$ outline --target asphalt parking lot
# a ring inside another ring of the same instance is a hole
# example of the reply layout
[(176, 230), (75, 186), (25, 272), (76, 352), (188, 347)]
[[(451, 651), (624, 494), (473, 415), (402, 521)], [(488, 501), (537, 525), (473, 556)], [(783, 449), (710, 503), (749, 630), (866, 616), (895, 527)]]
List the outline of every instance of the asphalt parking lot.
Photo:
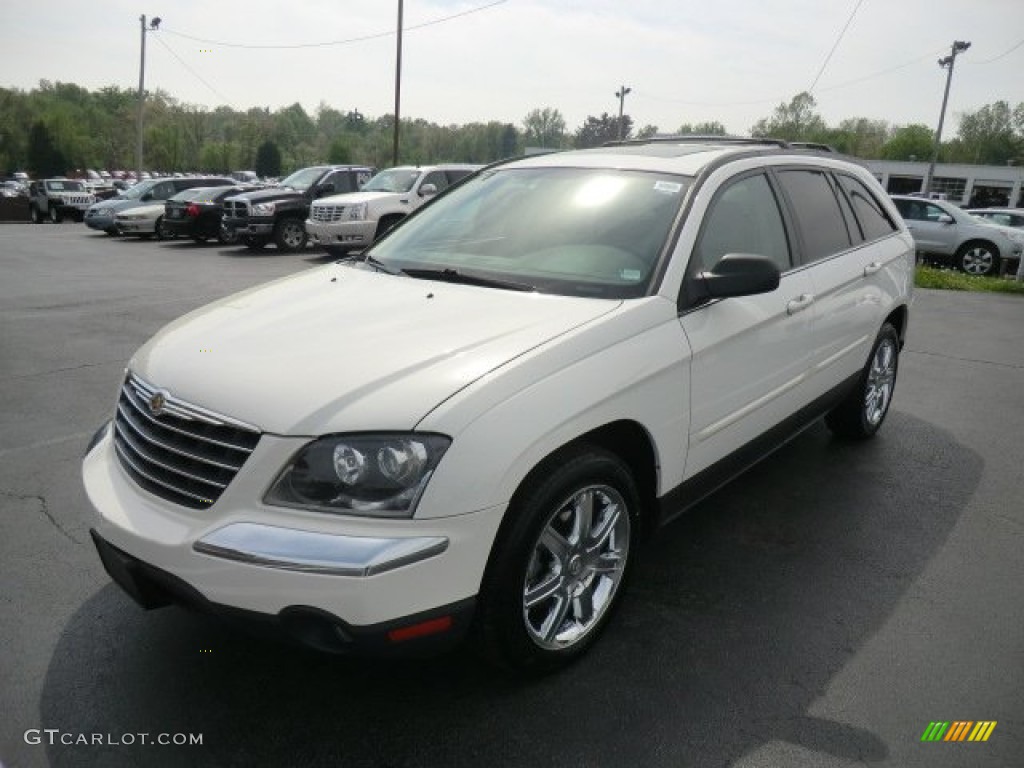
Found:
[[(594, 651), (572, 668), (541, 680), (523, 680), (492, 670), (464, 651), (433, 660), (371, 661), (326, 656), (256, 638), (175, 608), (145, 614), (107, 578), (89, 540), (90, 513), (80, 484), (80, 457), (93, 431), (109, 414), (124, 365), (133, 351), (164, 323), (221, 295), (328, 261), (313, 250), (297, 254), (109, 238), (72, 223), (55, 226), (0, 224), (0, 765), (23, 766), (467, 766), (1021, 766), (1024, 760), (1024, 301), (1014, 296), (919, 291), (890, 418), (876, 440), (858, 446), (836, 441), (817, 425), (665, 531), (646, 552), (626, 604)], [(997, 721), (986, 743), (921, 743), (931, 721)], [(139, 734), (201, 734), (201, 746), (143, 744)]]

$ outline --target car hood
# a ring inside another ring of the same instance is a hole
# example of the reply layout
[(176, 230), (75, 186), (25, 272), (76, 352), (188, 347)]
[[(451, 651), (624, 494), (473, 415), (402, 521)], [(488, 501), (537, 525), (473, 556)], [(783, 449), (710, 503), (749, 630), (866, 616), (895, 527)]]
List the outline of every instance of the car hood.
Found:
[(89, 210), (94, 212), (99, 211), (109, 213), (113, 213), (137, 207), (149, 204), (136, 199), (129, 199), (113, 198), (106, 200), (100, 201), (92, 205)]
[(621, 301), (563, 297), (412, 279), (334, 263), (226, 298), (192, 313), (164, 328), (136, 354), (129, 366), (139, 376), (176, 397), (281, 435), (314, 435), (340, 431), (409, 430), (441, 402), (479, 378), (539, 345), (616, 309)]
[(368, 203), (381, 200), (407, 198), (414, 194), (412, 191), (403, 193), (369, 191), (371, 192), (353, 192), (340, 194), (322, 198), (316, 201), (313, 205), (322, 204), (327, 204), (331, 205)]
[(303, 197), (304, 193), (293, 189), (287, 188), (274, 187), (250, 192), (244, 192), (230, 197), (227, 199), (245, 199), (252, 203), (273, 202), (290, 199), (299, 199)]

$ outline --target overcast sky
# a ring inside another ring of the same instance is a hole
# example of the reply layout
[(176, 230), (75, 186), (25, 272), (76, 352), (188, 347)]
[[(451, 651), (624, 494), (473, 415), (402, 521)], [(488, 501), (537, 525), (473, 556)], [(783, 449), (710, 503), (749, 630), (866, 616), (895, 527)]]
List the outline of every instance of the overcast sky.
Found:
[[(559, 108), (572, 131), (590, 114), (617, 113), (619, 85), (631, 87), (625, 106), (637, 125), (653, 124), (668, 132), (685, 123), (719, 119), (732, 133), (743, 134), (784, 100), (811, 86), (856, 7), (853, 17), (813, 91), (821, 114), (831, 126), (848, 117), (864, 116), (900, 124), (937, 122), (946, 75), (937, 63), (955, 39), (971, 41), (973, 47), (957, 59), (945, 136), (955, 135), (958, 114), (1001, 99), (1014, 104), (1024, 101), (1024, 0), (762, 0), (440, 0), (406, 0), (401, 114), (444, 124), (494, 120), (519, 124), (531, 108)], [(139, 80), (140, 14), (162, 17), (160, 31), (147, 35), (146, 88), (162, 88), (182, 102), (212, 107), (225, 103), (237, 109), (286, 106), (299, 101), (312, 115), (320, 103), (376, 117), (393, 111), (397, 0), (48, 0), (44, 2), (0, 0), (0, 86), (32, 89), (42, 79), (75, 83), (91, 89), (111, 84), (135, 88)], [(310, 47), (260, 48), (238, 46), (304, 46), (383, 34), (361, 42)]]

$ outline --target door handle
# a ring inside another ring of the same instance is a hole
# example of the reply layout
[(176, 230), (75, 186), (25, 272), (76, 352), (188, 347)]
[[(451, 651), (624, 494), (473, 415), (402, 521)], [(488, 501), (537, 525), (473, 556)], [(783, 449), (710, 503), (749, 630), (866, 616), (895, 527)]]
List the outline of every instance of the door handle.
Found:
[(787, 304), (787, 313), (791, 315), (795, 314), (811, 306), (814, 300), (813, 294), (801, 294), (801, 295), (791, 300)]
[(872, 262), (864, 267), (864, 276), (868, 276), (876, 273), (882, 268), (882, 264), (878, 262)]

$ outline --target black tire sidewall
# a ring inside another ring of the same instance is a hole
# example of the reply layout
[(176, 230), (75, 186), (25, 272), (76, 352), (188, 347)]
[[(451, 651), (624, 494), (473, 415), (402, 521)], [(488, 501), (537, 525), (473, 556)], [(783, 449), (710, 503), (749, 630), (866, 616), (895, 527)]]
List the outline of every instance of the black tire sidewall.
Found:
[[(507, 665), (524, 670), (547, 671), (563, 666), (582, 655), (599, 637), (621, 602), (636, 564), (641, 536), (640, 500), (636, 485), (625, 464), (613, 454), (595, 446), (562, 453), (545, 462), (526, 479), (513, 498), (494, 546), (482, 588), (478, 630), (486, 653)], [(535, 543), (557, 507), (581, 488), (594, 484), (605, 484), (614, 487), (624, 498), (630, 521), (630, 536), (625, 568), (612, 602), (594, 628), (574, 646), (559, 650), (543, 649), (531, 639), (522, 614), (523, 587)]]

